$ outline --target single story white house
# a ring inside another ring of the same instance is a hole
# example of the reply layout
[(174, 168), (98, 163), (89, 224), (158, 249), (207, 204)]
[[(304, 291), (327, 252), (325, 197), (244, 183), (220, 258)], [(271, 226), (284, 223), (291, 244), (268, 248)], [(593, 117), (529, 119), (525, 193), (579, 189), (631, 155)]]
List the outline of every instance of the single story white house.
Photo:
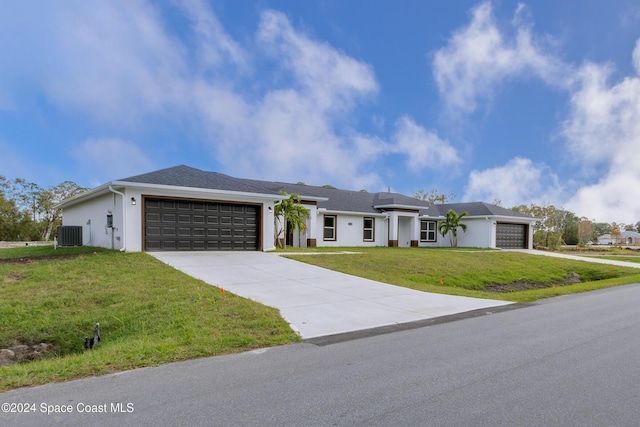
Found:
[(299, 247), (330, 246), (396, 246), (403, 247), (450, 246), (449, 238), (439, 234), (438, 226), (450, 208), (458, 213), (466, 212), (463, 222), (467, 227), (466, 232), (458, 231), (458, 245), (464, 247), (509, 248), (532, 248), (533, 234), (531, 226), (536, 219), (508, 209), (481, 202), (445, 204), (433, 204), (400, 194), (387, 192), (371, 193), (305, 185), (236, 178), (215, 172), (209, 172), (181, 165), (110, 182), (62, 202), (59, 206), (63, 211), (63, 230), (72, 229), (79, 233), (82, 244), (130, 251), (275, 250), (274, 206), (286, 197), (281, 192), (300, 195), (300, 204), (311, 213), (304, 230), (291, 233), (286, 237), (288, 244)]
[(597, 243), (600, 245), (621, 244), (626, 245), (640, 245), (640, 233), (632, 231), (621, 231), (619, 235), (614, 237), (610, 234), (604, 234), (599, 237)]

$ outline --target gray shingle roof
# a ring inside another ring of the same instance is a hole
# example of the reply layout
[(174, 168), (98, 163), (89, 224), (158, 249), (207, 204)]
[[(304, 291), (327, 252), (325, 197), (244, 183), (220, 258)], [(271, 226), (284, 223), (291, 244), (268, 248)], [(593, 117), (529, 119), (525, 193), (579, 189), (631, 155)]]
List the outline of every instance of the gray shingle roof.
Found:
[(256, 193), (268, 193), (272, 192), (268, 188), (258, 185), (259, 181), (251, 183), (246, 180), (239, 179), (215, 172), (207, 172), (184, 165), (180, 165), (119, 180), (117, 181), (128, 182), (187, 187)]
[(275, 195), (284, 192), (291, 194), (297, 194), (302, 198), (320, 198), (327, 199), (318, 201), (318, 207), (329, 210), (368, 213), (380, 213), (384, 210), (374, 207), (379, 206), (415, 206), (423, 215), (436, 216), (445, 216), (449, 209), (453, 209), (456, 213), (467, 212), (468, 216), (499, 216), (520, 217), (530, 219), (531, 217), (511, 210), (481, 202), (442, 204), (433, 205), (425, 201), (401, 194), (388, 192), (372, 193), (298, 184), (237, 178), (215, 172), (209, 172), (182, 165), (117, 180), (121, 182), (129, 182), (233, 191)]
[(449, 209), (450, 209), (459, 214), (463, 212), (466, 212), (468, 216), (507, 216), (514, 217), (531, 218), (530, 216), (508, 209), (483, 202), (469, 202), (465, 203), (454, 203), (435, 205), (438, 208), (441, 215), (445, 216)]

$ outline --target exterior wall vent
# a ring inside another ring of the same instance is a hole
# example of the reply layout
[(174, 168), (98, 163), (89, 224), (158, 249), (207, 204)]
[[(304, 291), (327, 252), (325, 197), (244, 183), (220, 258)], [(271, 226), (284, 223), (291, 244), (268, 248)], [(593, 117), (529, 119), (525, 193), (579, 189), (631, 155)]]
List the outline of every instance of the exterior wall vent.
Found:
[(82, 246), (82, 226), (59, 226), (57, 229), (57, 239), (58, 245), (63, 247), (68, 246)]

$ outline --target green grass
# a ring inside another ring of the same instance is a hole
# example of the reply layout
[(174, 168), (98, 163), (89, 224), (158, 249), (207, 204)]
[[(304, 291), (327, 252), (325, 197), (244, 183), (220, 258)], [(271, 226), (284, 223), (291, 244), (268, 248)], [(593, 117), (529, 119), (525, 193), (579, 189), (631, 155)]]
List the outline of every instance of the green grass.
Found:
[(640, 263), (640, 256), (635, 256), (613, 255), (605, 255), (601, 256), (591, 255), (584, 255), (586, 256), (601, 259), (605, 259), (612, 260), (629, 262)]
[[(144, 253), (125, 253), (95, 248), (57, 248), (42, 246), (0, 250), (0, 349), (22, 344), (50, 343), (56, 346), (48, 358), (0, 368), (0, 390), (104, 374), (187, 359), (224, 354), (300, 341), (298, 337), (275, 310), (213, 287), (169, 267)], [(523, 302), (631, 283), (640, 282), (640, 270), (494, 250), (435, 248), (358, 248), (303, 249), (320, 253), (314, 256), (286, 255), (294, 259), (351, 274), (422, 291)], [(544, 284), (545, 288), (497, 293), (487, 290), (492, 286), (524, 283)], [(100, 322), (103, 341), (94, 350), (84, 351), (83, 338), (91, 335), (95, 322)], [(560, 286), (573, 273), (579, 274), (584, 283)], [(361, 252), (347, 255), (323, 254), (338, 251)]]
[[(357, 248), (363, 254), (341, 255), (322, 255), (306, 256), (292, 254), (287, 257), (311, 264), (378, 281), (422, 291), (483, 298), (499, 299), (517, 302), (526, 302), (571, 293), (582, 292), (617, 285), (640, 282), (640, 270), (607, 265), (525, 254), (514, 252), (456, 249), (398, 248)], [(513, 285), (510, 292), (493, 292), (489, 290), (492, 285)], [(575, 273), (580, 276), (582, 284), (561, 285)], [(538, 289), (520, 290), (523, 282), (545, 287)], [(347, 250), (357, 250), (354, 248), (340, 248)]]
[(560, 252), (575, 255), (604, 259), (640, 263), (640, 247), (623, 247), (615, 245), (594, 245), (596, 246), (578, 247), (574, 246), (568, 247), (563, 247)]
[[(236, 352), (299, 341), (298, 337), (281, 317), (278, 311), (213, 287), (173, 269), (144, 253), (124, 253), (93, 248), (72, 248), (58, 249), (39, 247), (0, 250), (0, 258), (44, 257), (31, 259), (27, 262), (0, 262), (0, 348), (7, 348), (17, 344), (33, 345), (43, 342), (55, 345), (49, 358), (0, 368), (0, 392), (9, 389), (108, 373), (169, 362)], [(102, 340), (94, 350), (84, 351), (84, 336), (92, 336), (95, 322), (100, 322)], [(61, 254), (64, 258), (50, 258)]]

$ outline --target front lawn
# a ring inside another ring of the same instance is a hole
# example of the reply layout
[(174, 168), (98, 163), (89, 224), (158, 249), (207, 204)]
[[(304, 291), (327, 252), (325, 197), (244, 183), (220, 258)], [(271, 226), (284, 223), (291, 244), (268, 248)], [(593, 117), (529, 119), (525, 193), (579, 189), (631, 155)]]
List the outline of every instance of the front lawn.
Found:
[(319, 255), (309, 256), (292, 254), (287, 257), (318, 266), (395, 285), (422, 291), (483, 298), (499, 299), (517, 302), (529, 302), (537, 299), (619, 285), (640, 282), (640, 270), (629, 268), (549, 257), (528, 255), (523, 253), (494, 250), (478, 250), (434, 248), (340, 248), (349, 251), (360, 252), (359, 254), (337, 255)]
[[(97, 375), (170, 362), (296, 342), (300, 340), (276, 310), (226, 292), (184, 274), (143, 253), (125, 253), (94, 248), (26, 247), (0, 250), (0, 320), (0, 349), (46, 344), (53, 347), (42, 357), (29, 362), (34, 353), (23, 355), (21, 363), (0, 367), (0, 390)], [(287, 254), (291, 258), (330, 269), (422, 291), (522, 302), (640, 281), (640, 270), (497, 250), (398, 248), (324, 248), (315, 255)], [(100, 322), (102, 340), (94, 350), (84, 350), (84, 337), (90, 337), (96, 322)], [(342, 251), (358, 253), (335, 254)]]
[[(24, 362), (0, 368), (0, 390), (103, 374), (175, 361), (242, 351), (300, 341), (276, 310), (221, 290), (184, 274), (143, 253), (124, 253), (94, 248), (65, 248), (54, 251), (52, 247), (0, 249), (0, 349), (17, 348), (45, 343), (54, 347), (43, 358), (28, 362), (34, 353), (23, 354)], [(102, 341), (92, 350), (84, 350), (84, 338), (93, 336), (94, 323), (100, 323)]]

